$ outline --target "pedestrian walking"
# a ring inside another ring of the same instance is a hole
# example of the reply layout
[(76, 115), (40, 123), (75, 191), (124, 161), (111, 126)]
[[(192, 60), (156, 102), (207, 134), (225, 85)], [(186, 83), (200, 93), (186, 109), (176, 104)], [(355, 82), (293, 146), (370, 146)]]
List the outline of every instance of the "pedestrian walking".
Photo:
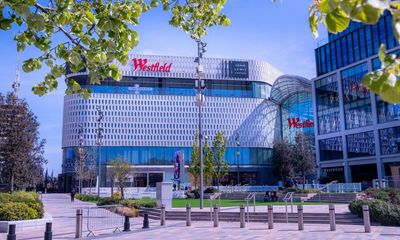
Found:
[(74, 189), (72, 190), (70, 196), (71, 194), (71, 201), (73, 204), (75, 195), (75, 190)]

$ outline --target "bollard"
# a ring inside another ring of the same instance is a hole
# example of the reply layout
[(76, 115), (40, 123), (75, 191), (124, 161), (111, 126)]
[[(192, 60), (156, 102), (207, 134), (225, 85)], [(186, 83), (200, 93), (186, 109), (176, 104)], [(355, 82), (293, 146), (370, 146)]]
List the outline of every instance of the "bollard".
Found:
[(268, 229), (273, 229), (274, 227), (273, 210), (273, 206), (271, 205), (272, 206), (268, 206)]
[(241, 205), (240, 208), (240, 228), (245, 228), (245, 209), (244, 205)]
[(216, 205), (214, 205), (213, 213), (214, 217), (214, 227), (218, 227), (219, 226), (218, 211), (218, 206)]
[(371, 232), (370, 217), (369, 213), (369, 209), (368, 205), (363, 205), (362, 207), (363, 211), (363, 215), (365, 231), (366, 233), (370, 233)]
[(51, 222), (47, 222), (46, 225), (46, 227), (44, 235), (44, 240), (52, 240), (52, 224)]
[(186, 226), (191, 226), (191, 206), (192, 205), (188, 204), (186, 206)]
[(297, 207), (298, 217), (298, 230), (300, 231), (304, 230), (304, 226), (303, 211), (303, 207), (302, 205), (298, 205)]
[(144, 213), (143, 225), (143, 229), (145, 229), (149, 228), (149, 224), (148, 213)]
[(161, 209), (160, 224), (162, 226), (166, 225), (165, 224), (165, 213), (166, 215), (165, 210), (165, 204), (162, 204)]
[(8, 232), (7, 236), (7, 240), (16, 240), (16, 226), (15, 224), (11, 224), (10, 223)]
[(82, 209), (77, 209), (76, 212), (76, 227), (75, 238), (80, 239), (78, 238), (82, 238)]
[(329, 207), (329, 211), (330, 227), (330, 231), (336, 231), (336, 227), (335, 210), (335, 206), (332, 204), (330, 204)]
[(130, 220), (129, 216), (125, 216), (124, 227), (123, 231), (126, 232), (130, 231)]

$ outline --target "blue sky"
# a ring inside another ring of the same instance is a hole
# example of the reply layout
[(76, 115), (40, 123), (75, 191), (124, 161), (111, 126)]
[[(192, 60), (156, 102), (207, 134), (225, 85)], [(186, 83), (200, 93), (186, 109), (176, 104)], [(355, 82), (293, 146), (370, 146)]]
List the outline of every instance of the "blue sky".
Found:
[[(309, 78), (315, 77), (314, 47), (326, 37), (326, 29), (321, 29), (319, 38), (314, 40), (308, 27), (308, 6), (313, 1), (297, 0), (286, 0), (274, 4), (269, 0), (228, 0), (224, 11), (231, 20), (231, 25), (227, 27), (217, 27), (210, 29), (208, 35), (203, 39), (208, 43), (206, 57), (242, 58), (268, 61), (284, 73), (300, 75)], [(48, 160), (49, 173), (53, 169), (55, 174), (61, 172), (62, 154), (61, 145), (64, 86), (63, 79), (60, 79), (59, 88), (51, 94), (41, 97), (33, 95), (30, 88), (43, 79), (47, 69), (43, 69), (32, 73), (21, 73), (21, 87), (20, 96), (26, 99), (37, 116), (40, 123), (40, 131), (41, 137), (46, 138), (47, 142), (45, 150), (45, 155)], [(159, 9), (154, 9), (142, 16), (140, 24), (136, 29), (140, 37), (140, 44), (132, 53), (188, 56), (195, 56), (196, 48), (194, 41), (182, 31), (173, 27), (168, 24), (169, 14)], [(14, 29), (6, 32), (0, 31), (0, 92), (4, 93), (11, 90), (11, 85), (15, 78), (16, 56), (16, 45), (13, 39), (13, 34), (18, 30)], [(24, 60), (30, 57), (38, 56), (38, 52), (33, 49), (29, 48), (20, 54), (20, 59)]]

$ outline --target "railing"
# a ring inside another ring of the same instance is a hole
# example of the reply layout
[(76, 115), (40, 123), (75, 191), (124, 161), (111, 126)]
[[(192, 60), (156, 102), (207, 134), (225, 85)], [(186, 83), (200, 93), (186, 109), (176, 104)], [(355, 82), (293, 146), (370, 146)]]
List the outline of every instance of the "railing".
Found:
[(213, 221), (213, 205), (214, 199), (215, 201), (218, 197), (219, 202), (219, 206), (221, 206), (220, 196), (223, 194), (219, 192), (217, 193), (215, 193), (211, 195), (209, 199), (210, 205), (210, 213), (211, 221)]
[[(156, 188), (152, 187), (128, 187), (124, 188), (124, 196), (127, 198), (135, 198), (139, 199), (144, 198), (156, 198)], [(100, 190), (100, 196), (103, 197), (110, 197), (111, 195), (111, 187), (101, 187)], [(97, 195), (97, 188), (82, 188), (82, 193), (85, 194)], [(118, 188), (114, 188), (114, 192), (118, 192)]]
[(327, 184), (326, 184), (318, 189), (316, 190), (321, 191), (327, 190), (325, 191), (329, 192), (329, 189), (328, 189), (330, 185), (334, 184), (338, 182), (339, 181), (335, 180), (331, 182)]
[(238, 185), (234, 185), (236, 186), (220, 186), (219, 189), (222, 192), (226, 192), (230, 193), (237, 192), (263, 192), (275, 190), (279, 188), (279, 186), (270, 186), (264, 185), (252, 186), (242, 185), (244, 186)]
[(120, 205), (108, 205), (106, 206), (102, 206), (90, 207), (86, 209), (87, 215), (83, 217), (86, 218), (86, 224), (88, 233), (87, 236), (95, 236), (95, 231), (101, 231), (107, 229), (112, 229), (114, 232), (123, 230), (124, 222), (124, 207)]
[(287, 204), (289, 200), (291, 203), (291, 213), (293, 213), (293, 196), (294, 192), (287, 192), (283, 199), (283, 200), (285, 203), (286, 219), (287, 224), (288, 222), (288, 215)]
[(249, 201), (253, 200), (253, 212), (256, 212), (256, 206), (255, 201), (256, 193), (254, 192), (252, 193), (250, 193), (244, 200), (246, 201), (247, 209), (247, 219), (248, 223), (250, 221), (249, 206)]

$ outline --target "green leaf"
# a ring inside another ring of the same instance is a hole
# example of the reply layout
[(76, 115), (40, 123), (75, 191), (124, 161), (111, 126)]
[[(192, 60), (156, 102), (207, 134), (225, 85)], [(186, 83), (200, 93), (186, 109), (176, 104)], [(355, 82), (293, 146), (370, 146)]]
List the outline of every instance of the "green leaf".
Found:
[(44, 30), (45, 25), (45, 21), (44, 17), (40, 14), (31, 13), (27, 18), (27, 20), (26, 21), (29, 27), (35, 29), (36, 31), (40, 31)]
[(366, 4), (364, 4), (354, 8), (353, 9), (351, 13), (351, 17), (356, 20), (360, 21), (367, 24), (374, 24), (378, 22), (380, 16), (383, 11)]
[(385, 59), (386, 55), (386, 48), (384, 44), (381, 44), (379, 49), (378, 56), (381, 62), (383, 63)]
[(336, 9), (339, 3), (339, 0), (320, 0), (319, 3), (319, 10), (324, 13), (330, 13)]
[(114, 80), (119, 81), (122, 79), (122, 74), (119, 69), (117, 65), (113, 64), (110, 64), (109, 67), (109, 77), (113, 78)]
[(11, 29), (11, 28), (13, 21), (12, 19), (3, 19), (1, 20), (0, 21), (0, 29), (3, 30), (7, 30)]
[(338, 33), (343, 31), (349, 26), (350, 20), (347, 16), (345, 12), (339, 8), (336, 8), (335, 10), (325, 16), (325, 24), (328, 29), (329, 32), (334, 33)]
[(77, 66), (81, 64), (82, 62), (82, 61), (81, 57), (79, 53), (75, 51), (71, 51), (69, 55), (68, 60), (71, 64)]
[(96, 23), (96, 19), (92, 12), (90, 11), (85, 11), (85, 15), (89, 20), (90, 22), (94, 24)]
[[(395, 10), (397, 11), (392, 12), (392, 27), (396, 38), (399, 42), (400, 36), (400, 9)], [(399, 6), (400, 8), (400, 3)]]
[(314, 11), (310, 14), (309, 19), (309, 25), (311, 30), (314, 37), (315, 38), (319, 37), (318, 36), (318, 18), (315, 13), (315, 11)]

